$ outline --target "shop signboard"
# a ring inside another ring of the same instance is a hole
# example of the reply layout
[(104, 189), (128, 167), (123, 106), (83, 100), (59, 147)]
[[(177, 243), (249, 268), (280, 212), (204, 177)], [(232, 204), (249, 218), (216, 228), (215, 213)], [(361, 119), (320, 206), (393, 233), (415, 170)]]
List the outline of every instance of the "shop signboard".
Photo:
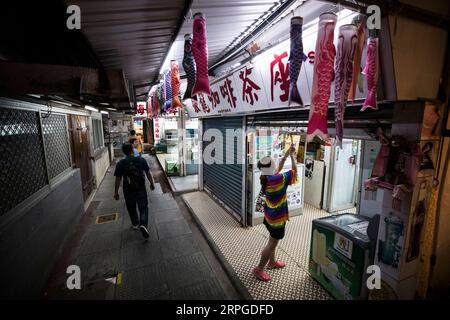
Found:
[(140, 117), (147, 118), (147, 113), (146, 102), (144, 101), (139, 101), (141, 102), (137, 102), (136, 107), (136, 117)]
[[(289, 78), (289, 58), (290, 44), (289, 39), (276, 45), (270, 49), (255, 57), (249, 62), (238, 68), (231, 74), (211, 81), (211, 96), (199, 95), (197, 101), (189, 99), (185, 101), (187, 110), (190, 117), (200, 117), (217, 116), (231, 114), (242, 114), (265, 110), (288, 108), (290, 79)], [(313, 79), (314, 59), (314, 54), (317, 35), (317, 22), (303, 32), (304, 59), (297, 84), (299, 90), (305, 106), (310, 106)], [(337, 43), (339, 26), (350, 23), (357, 13), (348, 13), (339, 17), (335, 32), (335, 43)], [(356, 100), (365, 98), (365, 86), (360, 86), (356, 93)], [(334, 98), (334, 86), (332, 82), (330, 103)], [(295, 104), (290, 107), (301, 107)]]
[(154, 117), (153, 119), (154, 131), (154, 137), (155, 145), (158, 144), (161, 138), (162, 130), (162, 119), (158, 117)]

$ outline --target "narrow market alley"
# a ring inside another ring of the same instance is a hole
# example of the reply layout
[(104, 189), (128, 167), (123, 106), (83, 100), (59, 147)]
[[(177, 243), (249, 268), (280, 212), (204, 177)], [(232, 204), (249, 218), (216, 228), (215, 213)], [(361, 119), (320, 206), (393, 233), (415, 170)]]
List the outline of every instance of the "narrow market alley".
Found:
[[(156, 181), (156, 188), (151, 193), (147, 182), (149, 206), (149, 240), (144, 240), (139, 231), (132, 230), (129, 218), (121, 192), (121, 197), (117, 202), (113, 198), (114, 181), (114, 163), (110, 167), (88, 209), (65, 246), (63, 257), (58, 263), (49, 282), (46, 297), (50, 299), (207, 299), (221, 300), (244, 298), (234, 288), (209, 247), (188, 215), (182, 202), (176, 200), (168, 190), (167, 184), (154, 158), (145, 155)], [(76, 265), (80, 267), (82, 280), (81, 290), (68, 290), (66, 284), (68, 276), (66, 270), (69, 265)]]

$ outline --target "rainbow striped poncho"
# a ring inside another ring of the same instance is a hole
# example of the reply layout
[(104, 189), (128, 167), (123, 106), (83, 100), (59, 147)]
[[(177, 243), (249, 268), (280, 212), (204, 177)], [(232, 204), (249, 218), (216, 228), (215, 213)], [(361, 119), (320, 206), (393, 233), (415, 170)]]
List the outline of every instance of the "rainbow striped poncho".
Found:
[(292, 169), (284, 173), (272, 175), (267, 177), (267, 183), (265, 197), (264, 215), (267, 222), (271, 227), (276, 228), (283, 227), (285, 223), (289, 218), (287, 199), (286, 191), (288, 186), (296, 183), (297, 179), (296, 173)]

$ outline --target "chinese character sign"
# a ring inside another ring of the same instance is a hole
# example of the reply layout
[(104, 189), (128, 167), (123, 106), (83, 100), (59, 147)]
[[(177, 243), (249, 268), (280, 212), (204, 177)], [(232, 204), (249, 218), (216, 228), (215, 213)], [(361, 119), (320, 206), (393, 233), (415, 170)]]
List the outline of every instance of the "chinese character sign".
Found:
[(220, 91), (223, 98), (226, 98), (226, 102), (227, 100), (229, 105), (232, 109), (236, 109), (236, 101), (237, 99), (234, 94), (234, 89), (232, 85), (232, 82), (227, 76), (220, 86)]
[(207, 96), (208, 98), (208, 99), (212, 105), (212, 109), (216, 109), (217, 107), (217, 105), (219, 105), (221, 101), (220, 102), (219, 92), (214, 90), (214, 87), (211, 87), (211, 96)]
[(245, 68), (239, 72), (239, 77), (242, 81), (243, 82), (242, 87), (242, 100), (247, 102), (248, 103), (253, 106), (255, 101), (258, 101), (259, 97), (258, 94), (261, 89), (261, 87), (253, 81), (250, 77), (253, 68)]
[(282, 102), (288, 101), (289, 93), (289, 87), (290, 83), (288, 78), (289, 74), (289, 63), (284, 63), (283, 59), (288, 57), (287, 51), (284, 51), (281, 55), (273, 54), (273, 59), (270, 63), (271, 87), (271, 100), (274, 101), (274, 87), (278, 86), (281, 91), (279, 98)]
[(160, 133), (161, 135), (160, 129), (161, 131), (160, 124), (160, 118), (156, 117), (154, 119), (153, 117), (154, 131), (154, 139), (155, 144), (159, 143), (160, 139)]
[(137, 116), (141, 116), (145, 117), (147, 116), (146, 107), (146, 102), (139, 102), (137, 103), (136, 114)]

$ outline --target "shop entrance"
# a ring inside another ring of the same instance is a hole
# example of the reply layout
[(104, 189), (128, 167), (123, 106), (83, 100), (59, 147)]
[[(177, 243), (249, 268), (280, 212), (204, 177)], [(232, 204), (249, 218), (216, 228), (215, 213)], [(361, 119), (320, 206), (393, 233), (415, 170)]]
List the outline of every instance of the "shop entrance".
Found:
[[(365, 215), (371, 216), (380, 212), (383, 199), (374, 195), (365, 193), (364, 186), (364, 181), (370, 177), (371, 169), (380, 148), (380, 143), (367, 137), (362, 140), (358, 134), (348, 136), (343, 140), (342, 147), (336, 146), (334, 138), (330, 138), (326, 141), (316, 138), (310, 142), (306, 143), (306, 127), (290, 127), (256, 126), (246, 134), (248, 142), (247, 147), (248, 162), (247, 173), (247, 209), (248, 219), (254, 226), (263, 222), (263, 209), (258, 207), (258, 200), (260, 189), (260, 172), (257, 167), (258, 160), (269, 155), (278, 161), (293, 142), (297, 152), (297, 170), (299, 178), (297, 184), (290, 186), (287, 191), (290, 216), (294, 217), (304, 214), (309, 214), (313, 211), (321, 215), (347, 213), (358, 214), (362, 207)], [(292, 167), (289, 159), (282, 170), (288, 170)]]
[(80, 168), (82, 187), (85, 202), (93, 190), (94, 178), (91, 165), (89, 147), (90, 144), (89, 139), (89, 133), (87, 123), (87, 117), (78, 115), (69, 115), (69, 128), (71, 139), (72, 158), (75, 163), (76, 167)]
[(333, 164), (330, 166), (333, 170), (330, 183), (331, 191), (328, 206), (328, 211), (332, 212), (349, 209), (353, 209), (357, 206), (358, 196), (357, 198), (358, 188), (358, 176), (359, 166), (360, 142), (356, 140), (343, 139), (342, 149), (338, 148), (334, 148), (333, 156), (332, 158)]

